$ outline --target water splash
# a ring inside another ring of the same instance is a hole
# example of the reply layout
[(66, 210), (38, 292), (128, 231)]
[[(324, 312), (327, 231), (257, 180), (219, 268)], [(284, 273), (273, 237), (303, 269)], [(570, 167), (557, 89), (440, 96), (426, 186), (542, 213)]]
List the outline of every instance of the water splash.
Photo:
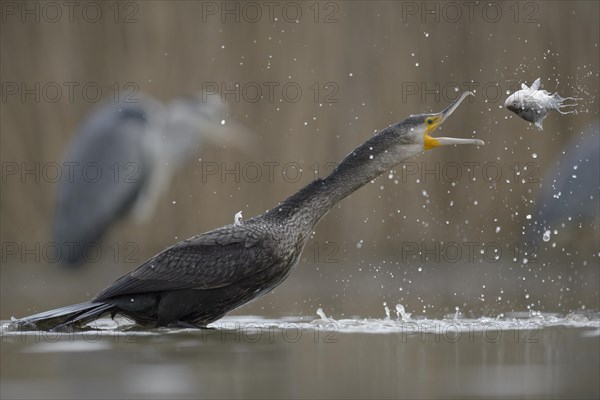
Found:
[[(566, 315), (535, 311), (515, 311), (507, 312), (496, 317), (431, 319), (420, 317), (411, 320), (411, 314), (406, 313), (403, 305), (399, 304), (395, 306), (399, 320), (361, 318), (339, 319), (328, 318), (320, 307), (317, 311), (320, 319), (314, 319), (310, 316), (269, 319), (254, 315), (236, 316), (228, 316), (208, 326), (213, 329), (242, 331), (246, 334), (258, 332), (270, 332), (277, 330), (309, 331), (347, 333), (390, 334), (413, 334), (419, 332), (428, 332), (445, 335), (449, 332), (471, 334), (475, 332), (517, 331), (529, 332), (533, 330), (557, 327), (585, 329), (580, 335), (594, 337), (600, 335), (600, 313), (594, 311), (576, 312)], [(86, 331), (62, 333), (57, 332), (47, 333), (55, 340), (79, 338), (85, 339), (93, 332), (94, 337), (146, 336), (183, 335), (197, 335), (201, 337), (208, 335), (206, 330), (166, 328), (146, 329), (137, 327), (126, 320), (117, 318), (119, 325), (116, 329), (103, 327), (112, 326), (114, 322), (100, 324)], [(23, 337), (38, 337), (39, 331), (12, 331), (9, 327), (11, 321), (0, 321), (1, 340), (23, 340)], [(103, 319), (107, 321), (113, 321), (108, 318)]]
[(383, 304), (386, 316), (385, 319), (387, 321), (391, 320), (390, 319), (390, 311), (389, 307), (388, 307), (386, 302), (383, 303)]
[(328, 319), (322, 308), (318, 308), (316, 312), (319, 317), (323, 320), (328, 320)]
[(398, 320), (402, 319), (404, 321), (410, 320), (412, 314), (405, 311), (405, 307), (401, 304), (397, 304), (395, 307), (398, 318)]

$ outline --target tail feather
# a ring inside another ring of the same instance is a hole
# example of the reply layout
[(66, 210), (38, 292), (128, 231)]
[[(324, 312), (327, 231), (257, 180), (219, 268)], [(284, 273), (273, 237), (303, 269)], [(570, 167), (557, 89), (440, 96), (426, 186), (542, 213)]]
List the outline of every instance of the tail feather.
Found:
[(99, 317), (103, 314), (110, 311), (113, 307), (113, 304), (103, 303), (94, 303), (100, 305), (95, 308), (89, 310), (84, 313), (77, 316), (68, 321), (70, 323), (79, 323), (84, 324), (90, 321)]
[(82, 326), (86, 323), (101, 316), (103, 314), (111, 310), (114, 306), (111, 304), (103, 302), (85, 302), (64, 307), (32, 315), (21, 319), (17, 319), (12, 321), (11, 325), (13, 329), (22, 331), (31, 330), (44, 330), (49, 331), (67, 327)]

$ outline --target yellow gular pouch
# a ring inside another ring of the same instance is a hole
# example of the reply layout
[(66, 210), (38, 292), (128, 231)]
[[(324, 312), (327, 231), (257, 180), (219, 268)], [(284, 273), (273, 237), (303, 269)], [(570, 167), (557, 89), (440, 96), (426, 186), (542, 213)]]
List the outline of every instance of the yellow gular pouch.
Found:
[(426, 126), (427, 126), (426, 130), (424, 134), (424, 140), (423, 144), (424, 150), (430, 150), (436, 147), (440, 146), (440, 142), (429, 134), (434, 131), (441, 123), (443, 118), (440, 114), (439, 116), (432, 116), (426, 117), (425, 122)]

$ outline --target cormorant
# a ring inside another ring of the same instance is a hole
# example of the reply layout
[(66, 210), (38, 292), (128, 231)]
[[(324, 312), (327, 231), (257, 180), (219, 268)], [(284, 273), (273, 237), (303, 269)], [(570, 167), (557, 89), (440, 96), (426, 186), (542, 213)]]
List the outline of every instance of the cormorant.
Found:
[(105, 314), (121, 314), (144, 326), (202, 327), (221, 318), (228, 312), (270, 291), (288, 277), (297, 262), (307, 240), (322, 217), (337, 203), (361, 187), (402, 162), (427, 150), (443, 145), (466, 144), (484, 145), (482, 140), (447, 138), (430, 136), (471, 92), (465, 92), (441, 113), (414, 115), (379, 132), (349, 154), (328, 177), (314, 181), (263, 215), (216, 229), (177, 243), (144, 262), (141, 266), (117, 280), (90, 301), (45, 312), (12, 322), (18, 329), (59, 330), (78, 328)]

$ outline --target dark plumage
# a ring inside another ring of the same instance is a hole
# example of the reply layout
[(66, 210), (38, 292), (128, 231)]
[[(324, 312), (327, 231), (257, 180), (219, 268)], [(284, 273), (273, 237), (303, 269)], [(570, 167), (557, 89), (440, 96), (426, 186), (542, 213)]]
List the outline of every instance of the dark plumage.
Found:
[(23, 329), (57, 329), (79, 327), (103, 314), (122, 314), (145, 326), (203, 327), (220, 318), (228, 312), (271, 290), (286, 278), (296, 264), (306, 242), (319, 220), (338, 202), (359, 188), (405, 160), (422, 152), (427, 148), (445, 144), (483, 144), (480, 140), (437, 138), (441, 144), (431, 144), (433, 139), (427, 136), (454, 110), (467, 94), (463, 96), (442, 113), (413, 116), (378, 133), (348, 155), (328, 177), (314, 181), (265, 214), (239, 224), (227, 225), (178, 243), (151, 258), (135, 270), (119, 279), (88, 302), (31, 316), (14, 322), (14, 326)]

